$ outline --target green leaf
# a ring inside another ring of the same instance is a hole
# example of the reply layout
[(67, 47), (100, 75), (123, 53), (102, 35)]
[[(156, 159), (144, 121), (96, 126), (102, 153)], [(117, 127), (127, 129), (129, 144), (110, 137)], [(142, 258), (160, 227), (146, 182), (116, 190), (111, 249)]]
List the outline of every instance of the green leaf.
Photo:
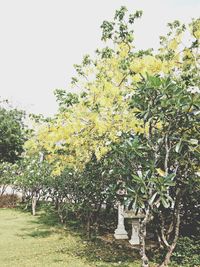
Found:
[(190, 138), (189, 143), (193, 145), (198, 145), (198, 140), (196, 139), (191, 139)]
[(177, 144), (175, 148), (175, 151), (178, 153), (180, 153), (181, 149), (182, 139), (180, 139), (180, 140)]
[(133, 175), (132, 174), (133, 180), (133, 181), (138, 182), (140, 182), (141, 184), (142, 180), (139, 176)]
[(161, 202), (162, 204), (165, 208), (169, 208), (170, 207), (170, 203), (163, 198), (161, 198)]
[(153, 194), (149, 201), (149, 205), (152, 205), (157, 195), (157, 192)]

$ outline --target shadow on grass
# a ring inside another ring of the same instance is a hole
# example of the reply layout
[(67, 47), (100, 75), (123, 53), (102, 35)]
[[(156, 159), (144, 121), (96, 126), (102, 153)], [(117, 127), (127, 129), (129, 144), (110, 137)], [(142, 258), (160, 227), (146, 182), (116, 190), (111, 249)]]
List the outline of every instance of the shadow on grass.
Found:
[(23, 228), (19, 229), (24, 233), (22, 234), (18, 234), (16, 235), (23, 238), (27, 237), (42, 238), (44, 238), (49, 236), (53, 233), (52, 231), (47, 229), (45, 226), (40, 226), (42, 227), (34, 228), (35, 227), (29, 228), (31, 227), (27, 228)]
[[(57, 219), (56, 214), (45, 212), (45, 210), (44, 209), (40, 207), (37, 211), (36, 215), (31, 217), (34, 219), (29, 220), (28, 224), (29, 222), (30, 227), (22, 228), (21, 229), (24, 233), (25, 234), (21, 235), (23, 238), (27, 236), (35, 238), (45, 238), (49, 236), (58, 231), (58, 229), (62, 227), (63, 229), (63, 226), (59, 224), (58, 217)], [(31, 210), (27, 209), (22, 208), (24, 207), (18, 207), (16, 210), (23, 213), (27, 213), (30, 214), (31, 212)], [(35, 225), (35, 227), (32, 226)], [(51, 228), (54, 227), (53, 229)]]
[[(61, 254), (69, 254), (79, 258), (85, 258), (89, 262), (96, 263), (98, 267), (110, 267), (115, 266), (126, 267), (130, 266), (130, 263), (137, 262), (139, 258), (139, 250), (130, 246), (128, 242), (124, 240), (114, 240), (113, 234), (102, 232), (100, 236), (92, 237), (89, 241), (86, 235), (85, 226), (81, 222), (76, 219), (72, 218), (65, 223), (67, 224), (60, 224), (58, 216), (53, 208), (48, 206), (44, 206), (38, 210), (37, 214), (34, 219), (30, 220), (30, 224), (36, 226), (31, 228), (21, 229), (26, 232), (24, 236), (29, 236), (35, 238), (44, 238), (49, 236), (55, 233), (61, 234), (61, 240), (65, 234), (65, 236), (69, 235), (73, 237), (78, 237), (77, 242), (75, 246), (69, 244), (63, 245), (55, 252)], [(111, 230), (109, 227), (110, 232), (113, 232), (113, 226)], [(140, 266), (135, 264), (132, 266)], [(21, 212), (27, 212), (22, 210), (21, 210)], [(63, 230), (65, 233), (63, 236)]]
[(79, 237), (80, 243), (77, 240), (77, 244), (75, 247), (65, 246), (61, 247), (57, 252), (58, 253), (74, 254), (73, 255), (80, 258), (84, 258), (90, 262), (98, 262), (97, 266), (101, 267), (108, 266), (116, 266), (115, 264), (120, 262), (120, 267), (128, 267), (130, 263), (134, 261), (139, 259), (139, 252), (137, 248), (135, 249), (129, 245), (128, 241), (121, 240), (119, 241), (115, 240), (112, 234), (108, 234), (96, 237), (94, 237), (90, 240), (87, 239), (84, 227), (80, 221), (74, 219), (68, 220), (65, 225), (60, 224), (57, 215), (53, 209), (47, 209), (49, 210), (44, 210), (37, 215), (37, 220), (32, 220), (33, 223), (38, 225), (36, 230), (35, 230), (28, 235), (34, 237), (47, 237), (53, 233), (60, 232), (64, 230), (66, 234), (68, 234), (75, 237)]
[(38, 229), (33, 231), (29, 234), (27, 234), (28, 236), (36, 238), (43, 238), (47, 237), (52, 234), (52, 232), (48, 230), (44, 230)]
[(83, 251), (79, 252), (77, 256), (84, 256), (88, 258), (89, 260), (94, 261), (103, 261), (107, 263), (116, 263), (121, 262), (121, 266), (128, 266), (128, 263), (133, 262), (134, 259), (138, 259), (137, 251), (136, 253), (132, 248), (128, 248), (126, 245), (125, 241), (121, 242), (120, 241), (120, 246), (119, 244), (114, 242), (110, 243), (108, 243), (99, 239), (96, 239), (98, 240), (88, 242), (86, 247)]
[(92, 241), (86, 241), (82, 240), (82, 242), (86, 244), (85, 245), (84, 247), (79, 247), (73, 248), (69, 250), (69, 247), (64, 246), (59, 248), (56, 252), (60, 254), (70, 254), (78, 258), (84, 258), (89, 262), (98, 264), (94, 266), (103, 267), (119, 266), (122, 267), (130, 267), (130, 263), (134, 263), (137, 259), (138, 262), (138, 254), (133, 251), (133, 249), (127, 249), (125, 246), (124, 248), (119, 246), (115, 244), (106, 244), (100, 240)]

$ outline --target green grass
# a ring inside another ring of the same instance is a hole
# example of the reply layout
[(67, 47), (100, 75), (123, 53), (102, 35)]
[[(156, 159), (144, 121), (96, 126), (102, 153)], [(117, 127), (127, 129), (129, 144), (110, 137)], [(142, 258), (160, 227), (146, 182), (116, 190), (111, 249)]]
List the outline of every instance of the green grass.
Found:
[(60, 266), (73, 267), (107, 267), (111, 266), (130, 267), (139, 267), (140, 265), (137, 260), (133, 262), (135, 255), (133, 250), (124, 250), (122, 246), (110, 244), (105, 244), (101, 241), (91, 242), (86, 241), (80, 234), (71, 230), (71, 228), (62, 226), (56, 223), (56, 219), (41, 212), (38, 216), (33, 217), (29, 213), (25, 213), (21, 211), (12, 209), (0, 209), (0, 267), (14, 267), (18, 266), (23, 267), (46, 267)]

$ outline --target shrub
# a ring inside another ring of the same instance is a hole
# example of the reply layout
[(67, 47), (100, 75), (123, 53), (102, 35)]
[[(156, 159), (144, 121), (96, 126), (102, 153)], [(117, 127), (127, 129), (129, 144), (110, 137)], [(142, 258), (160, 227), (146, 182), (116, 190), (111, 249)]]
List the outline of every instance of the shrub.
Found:
[(200, 240), (194, 239), (187, 237), (181, 237), (178, 242), (175, 250), (171, 259), (174, 262), (178, 264), (178, 266), (189, 266), (193, 267), (196, 266), (200, 266), (200, 257), (199, 253), (200, 249)]
[(20, 201), (19, 197), (15, 194), (4, 194), (6, 195), (1, 195), (0, 198), (0, 208), (12, 208), (16, 207), (17, 203)]

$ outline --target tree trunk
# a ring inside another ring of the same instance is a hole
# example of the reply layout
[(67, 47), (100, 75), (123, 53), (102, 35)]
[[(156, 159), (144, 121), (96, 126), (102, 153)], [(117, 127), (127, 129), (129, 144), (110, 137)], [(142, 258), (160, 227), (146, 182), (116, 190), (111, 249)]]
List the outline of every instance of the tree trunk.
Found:
[(7, 185), (1, 185), (0, 187), (1, 193), (0, 192), (1, 197), (5, 192), (7, 187)]
[(36, 195), (33, 195), (32, 200), (32, 215), (35, 216), (36, 214), (36, 209), (37, 199)]
[(56, 197), (54, 198), (55, 210), (57, 211), (59, 207), (59, 201), (58, 197)]
[(62, 208), (63, 203), (61, 199), (60, 203), (58, 200), (57, 205), (57, 210), (59, 218), (61, 223), (64, 224), (64, 218), (65, 220), (64, 216), (63, 211), (63, 206)]
[(142, 263), (142, 267), (149, 267), (149, 261), (147, 256), (146, 255), (146, 245), (145, 241), (146, 237), (146, 227), (149, 217), (149, 209), (147, 209), (145, 217), (142, 221), (140, 225), (139, 237), (140, 239), (140, 252)]
[(87, 228), (86, 226), (87, 230), (86, 228), (87, 232), (87, 238), (90, 239), (91, 237), (91, 213), (92, 212), (88, 211), (87, 216)]
[(177, 198), (176, 207), (175, 205), (174, 219), (175, 223), (174, 224), (174, 238), (171, 244), (168, 249), (168, 251), (166, 255), (164, 260), (160, 266), (161, 267), (165, 267), (169, 265), (170, 261), (170, 259), (175, 248), (178, 240), (180, 224), (180, 193), (179, 191)]

